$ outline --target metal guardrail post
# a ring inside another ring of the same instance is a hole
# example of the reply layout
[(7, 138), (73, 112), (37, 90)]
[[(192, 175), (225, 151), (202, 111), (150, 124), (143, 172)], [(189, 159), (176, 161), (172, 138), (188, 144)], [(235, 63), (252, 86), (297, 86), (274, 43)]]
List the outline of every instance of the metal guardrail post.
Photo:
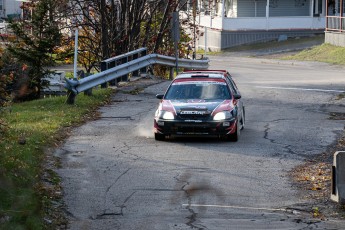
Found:
[(170, 72), (169, 75), (169, 79), (172, 80), (174, 79), (174, 68), (172, 67), (169, 68)]
[[(147, 67), (142, 68), (140, 70), (140, 74), (145, 73), (147, 73)], [(142, 57), (147, 55), (147, 50), (146, 49), (140, 53), (141, 58)]]
[[(129, 74), (127, 74), (122, 76), (121, 76), (120, 80), (121, 78), (121, 81), (128, 81), (129, 79)], [(121, 63), (124, 64), (128, 62), (128, 57), (125, 57), (121, 59)]]
[[(106, 69), (109, 69), (117, 66), (117, 62), (115, 59), (114, 61), (108, 62), (107, 65)], [(111, 80), (113, 81), (109, 81), (109, 85), (112, 86), (117, 86), (117, 82), (118, 84), (117, 80)]]
[[(105, 71), (107, 68), (107, 63), (103, 61), (101, 63), (101, 71)], [(108, 87), (108, 83), (103, 83), (102, 85), (101, 83), (101, 88), (107, 88)]]
[[(132, 60), (138, 59), (139, 55), (140, 54), (136, 53), (134, 55), (133, 53)], [(132, 75), (133, 76), (139, 76), (139, 70), (137, 70), (133, 72)]]
[(71, 105), (75, 104), (75, 101), (76, 95), (73, 91), (69, 90), (67, 92), (67, 98), (66, 103)]

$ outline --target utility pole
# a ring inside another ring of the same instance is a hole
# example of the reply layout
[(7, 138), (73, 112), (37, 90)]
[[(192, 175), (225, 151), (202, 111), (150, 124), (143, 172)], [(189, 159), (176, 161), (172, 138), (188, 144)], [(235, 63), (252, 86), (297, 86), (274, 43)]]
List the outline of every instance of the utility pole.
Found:
[(108, 39), (108, 34), (106, 20), (106, 0), (101, 0), (101, 20), (101, 27), (102, 45), (102, 58), (105, 59), (109, 58), (107, 43)]
[[(109, 58), (109, 54), (107, 44), (108, 38), (108, 34), (106, 22), (106, 4), (105, 0), (101, 0), (100, 2), (101, 14), (101, 21), (100, 19), (101, 25), (101, 32), (102, 50), (102, 59), (104, 60), (108, 58)], [(101, 88), (107, 88), (107, 83), (105, 83), (101, 85)]]
[(175, 11), (174, 13), (173, 11), (172, 29), (172, 33), (174, 44), (175, 51), (176, 65), (176, 76), (178, 73), (178, 57), (179, 59), (178, 52), (178, 44), (180, 40), (180, 34), (179, 17), (179, 12)]
[(193, 16), (194, 32), (194, 38), (193, 40), (194, 44), (193, 59), (196, 59), (196, 0), (193, 0)]

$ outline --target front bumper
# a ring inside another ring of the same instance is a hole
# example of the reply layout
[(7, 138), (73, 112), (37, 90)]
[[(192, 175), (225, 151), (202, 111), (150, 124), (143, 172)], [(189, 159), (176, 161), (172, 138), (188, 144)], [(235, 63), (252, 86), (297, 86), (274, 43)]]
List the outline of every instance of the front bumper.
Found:
[(236, 130), (236, 119), (229, 120), (217, 121), (210, 121), (194, 122), (174, 120), (168, 120), (154, 119), (154, 132), (165, 135), (184, 135), (182, 136), (188, 135), (207, 136), (205, 135), (216, 136), (222, 136), (234, 133)]

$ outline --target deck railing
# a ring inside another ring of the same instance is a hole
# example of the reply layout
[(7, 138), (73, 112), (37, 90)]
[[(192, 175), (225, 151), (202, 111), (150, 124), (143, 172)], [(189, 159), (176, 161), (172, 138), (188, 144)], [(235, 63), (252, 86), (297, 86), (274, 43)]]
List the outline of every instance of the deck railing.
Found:
[(343, 32), (345, 32), (345, 17), (335, 16), (327, 16), (326, 19), (326, 31)]

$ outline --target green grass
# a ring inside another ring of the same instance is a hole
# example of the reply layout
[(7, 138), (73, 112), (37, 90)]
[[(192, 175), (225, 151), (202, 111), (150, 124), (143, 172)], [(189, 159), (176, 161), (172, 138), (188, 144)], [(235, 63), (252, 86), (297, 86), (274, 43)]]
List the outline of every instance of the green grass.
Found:
[[(221, 51), (208, 51), (207, 53), (206, 51), (206, 56), (209, 55), (216, 55), (222, 53)], [(196, 52), (198, 56), (203, 55), (205, 55), (205, 50), (203, 49), (198, 49)]]
[[(52, 145), (59, 137), (59, 132), (65, 127), (74, 126), (81, 123), (89, 117), (95, 110), (99, 106), (105, 102), (111, 96), (111, 89), (100, 89), (93, 92), (94, 95), (90, 97), (81, 94), (77, 96), (75, 105), (66, 105), (66, 97), (55, 97), (15, 104), (11, 107), (9, 111), (0, 114), (6, 122), (8, 126), (8, 131), (0, 137), (0, 229), (44, 229), (43, 215), (44, 215), (45, 202), (49, 201), (50, 197), (42, 191), (41, 178), (43, 171), (41, 166), (45, 158), (44, 149)], [(52, 183), (59, 183), (57, 178), (53, 178)]]
[(310, 49), (304, 50), (296, 54), (288, 56), (282, 57), (281, 59), (288, 60), (292, 60), (311, 61), (316, 61), (330, 63), (330, 64), (345, 65), (345, 47), (341, 47), (328, 44), (323, 44)]

